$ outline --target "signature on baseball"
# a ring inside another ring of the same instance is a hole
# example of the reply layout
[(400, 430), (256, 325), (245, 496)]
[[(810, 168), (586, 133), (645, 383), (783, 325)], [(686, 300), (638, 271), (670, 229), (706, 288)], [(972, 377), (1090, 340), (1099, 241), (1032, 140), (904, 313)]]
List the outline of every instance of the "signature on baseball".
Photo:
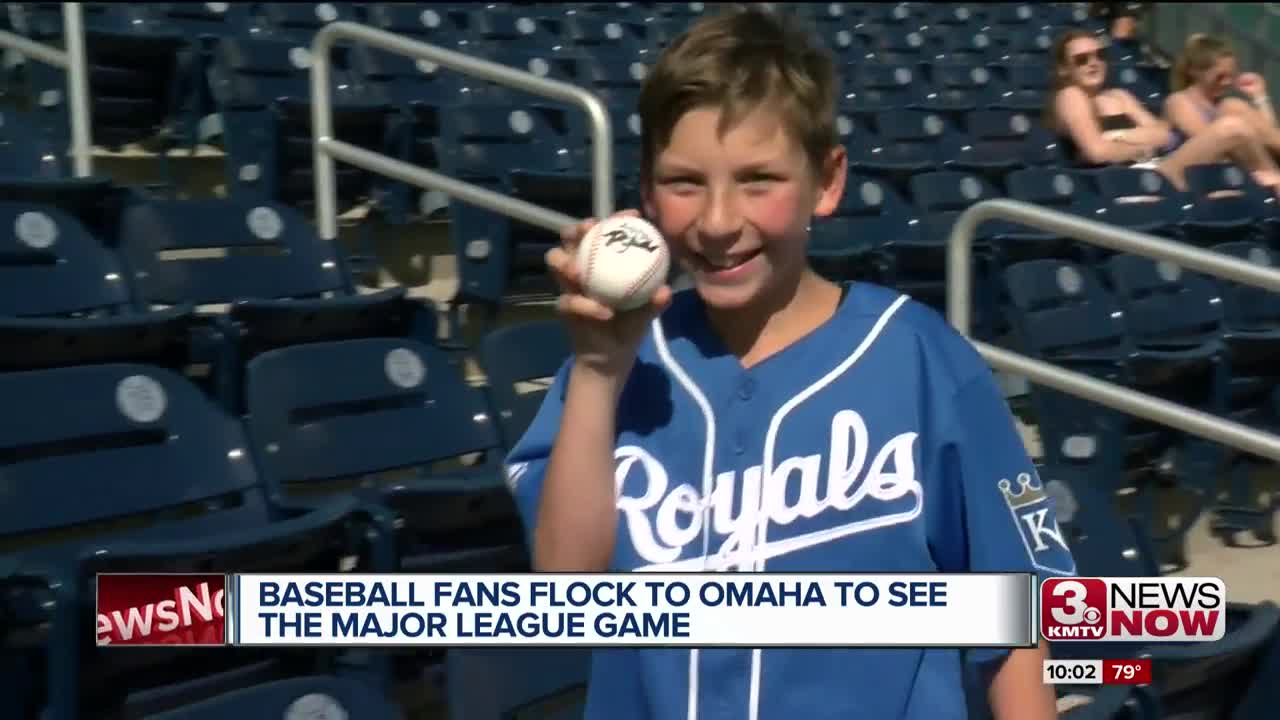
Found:
[(659, 249), (653, 241), (646, 239), (629, 228), (620, 227), (608, 231), (605, 235), (605, 247), (615, 247), (615, 252), (622, 253), (632, 247), (639, 248), (651, 253)]

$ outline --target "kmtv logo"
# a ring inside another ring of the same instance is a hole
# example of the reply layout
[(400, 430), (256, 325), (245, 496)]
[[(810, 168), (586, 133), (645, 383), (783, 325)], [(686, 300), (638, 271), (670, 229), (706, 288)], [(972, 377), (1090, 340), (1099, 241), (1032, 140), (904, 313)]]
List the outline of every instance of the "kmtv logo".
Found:
[(1215, 578), (1050, 578), (1041, 584), (1041, 633), (1045, 639), (1061, 641), (1181, 642), (1219, 640), (1225, 635), (1226, 617), (1226, 588), (1222, 580)]

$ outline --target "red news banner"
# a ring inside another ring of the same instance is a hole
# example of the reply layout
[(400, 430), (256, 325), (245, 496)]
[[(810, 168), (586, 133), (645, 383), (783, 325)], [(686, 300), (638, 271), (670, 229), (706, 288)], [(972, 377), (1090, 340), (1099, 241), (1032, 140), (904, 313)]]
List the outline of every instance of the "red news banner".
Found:
[(97, 602), (96, 637), (97, 645), (155, 646), (159, 645), (222, 646), (227, 644), (225, 611), (227, 576), (219, 574), (101, 574), (97, 576)]

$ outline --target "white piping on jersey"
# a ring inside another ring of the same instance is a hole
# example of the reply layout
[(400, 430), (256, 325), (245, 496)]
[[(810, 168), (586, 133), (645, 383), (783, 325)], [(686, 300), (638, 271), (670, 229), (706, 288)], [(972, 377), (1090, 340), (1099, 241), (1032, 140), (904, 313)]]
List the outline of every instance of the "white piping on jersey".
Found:
[[(670, 353), (659, 318), (652, 325), (657, 353), (667, 368), (700, 408), (706, 424), (702, 486), (702, 529), (703, 551), (701, 557), (667, 563), (659, 563), (636, 569), (640, 571), (722, 570), (736, 564), (740, 572), (749, 568), (761, 573), (769, 558), (829, 542), (848, 535), (914, 519), (922, 510), (922, 500), (909, 512), (864, 520), (799, 537), (789, 538), (771, 545), (767, 541), (767, 529), (770, 519), (765, 506), (769, 499), (764, 492), (759, 493), (754, 548), (748, 538), (740, 538), (738, 546), (727, 543), (717, 554), (713, 565), (709, 553), (714, 468), (715, 417), (707, 398)], [(777, 435), (782, 421), (790, 411), (848, 371), (874, 342), (890, 319), (909, 298), (903, 294), (885, 310), (854, 352), (829, 373), (784, 404), (772, 417), (765, 441), (761, 486), (765, 487), (775, 470), (773, 463)], [(753, 649), (752, 654), (748, 720), (758, 720), (762, 650)], [(690, 652), (689, 671), (688, 720), (697, 720), (698, 650), (694, 647)]]
[[(688, 392), (698, 406), (703, 415), (706, 427), (702, 485), (702, 498), (711, 498), (714, 470), (714, 457), (716, 426), (714, 413), (705, 395), (697, 385), (671, 355), (659, 317), (654, 319), (652, 323), (656, 348), (660, 358), (683, 388)], [(687, 720), (696, 720), (698, 697), (698, 665), (699, 653), (697, 648), (691, 648), (689, 658), (688, 705)], [(705, 570), (705, 559), (708, 555), (710, 538), (710, 504), (706, 503), (703, 510), (702, 555)]]
[[(910, 298), (901, 294), (882, 314), (869, 332), (851, 355), (825, 376), (786, 402), (773, 416), (765, 438), (762, 470), (764, 478), (770, 478), (775, 471), (774, 460), (777, 436), (782, 422), (788, 413), (841, 376), (854, 365), (877, 338), (891, 317)], [(759, 702), (762, 659), (762, 649), (756, 648), (752, 652), (749, 706), (748, 720), (757, 720)], [(767, 547), (767, 534), (769, 520), (763, 506), (766, 498), (761, 493), (761, 510), (757, 515), (757, 547)], [(767, 558), (762, 556), (756, 560), (754, 571), (764, 572)], [(913, 513), (919, 515), (922, 503), (917, 503)], [(841, 534), (849, 534), (846, 527)], [(901, 522), (895, 518), (892, 522)]]

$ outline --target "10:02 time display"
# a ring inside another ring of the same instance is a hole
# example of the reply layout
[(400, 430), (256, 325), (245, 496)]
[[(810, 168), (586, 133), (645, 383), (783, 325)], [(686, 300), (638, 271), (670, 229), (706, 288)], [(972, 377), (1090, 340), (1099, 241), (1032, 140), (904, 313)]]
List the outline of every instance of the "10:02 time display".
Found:
[(1101, 684), (1103, 680), (1102, 674), (1103, 664), (1101, 660), (1061, 660), (1045, 659), (1043, 673), (1043, 683), (1048, 684)]

